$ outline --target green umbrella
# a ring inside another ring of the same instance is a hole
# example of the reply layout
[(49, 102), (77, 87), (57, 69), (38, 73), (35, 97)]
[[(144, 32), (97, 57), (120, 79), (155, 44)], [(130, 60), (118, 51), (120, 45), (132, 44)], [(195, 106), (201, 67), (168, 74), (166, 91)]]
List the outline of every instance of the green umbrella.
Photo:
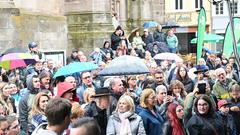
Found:
[[(204, 43), (216, 43), (221, 41), (225, 38), (223, 36), (215, 34), (205, 34), (204, 37)], [(192, 44), (196, 44), (197, 42), (197, 38), (193, 38), (190, 43)]]

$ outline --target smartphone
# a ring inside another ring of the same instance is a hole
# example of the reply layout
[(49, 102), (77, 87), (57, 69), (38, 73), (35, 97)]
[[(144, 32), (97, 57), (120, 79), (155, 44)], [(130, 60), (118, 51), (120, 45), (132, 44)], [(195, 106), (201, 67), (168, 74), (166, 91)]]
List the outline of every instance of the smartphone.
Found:
[(172, 91), (170, 90), (169, 90), (166, 92), (168, 93), (166, 94), (171, 96), (172, 95)]
[(206, 92), (206, 83), (198, 83), (198, 87), (197, 85), (199, 92), (198, 90), (198, 94), (205, 94)]

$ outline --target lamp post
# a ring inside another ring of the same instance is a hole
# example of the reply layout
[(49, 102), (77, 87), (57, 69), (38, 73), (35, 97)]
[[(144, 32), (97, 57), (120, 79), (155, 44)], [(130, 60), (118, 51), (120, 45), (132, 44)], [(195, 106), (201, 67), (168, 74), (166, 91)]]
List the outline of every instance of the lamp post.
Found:
[[(235, 36), (234, 26), (232, 13), (231, 12), (231, 8), (230, 3), (231, 5), (230, 1), (231, 2), (230, 0), (226, 0), (228, 9), (229, 17), (229, 23), (231, 30), (232, 37), (233, 41), (233, 53), (234, 53), (237, 64), (237, 68), (239, 68), (236, 70), (240, 71), (239, 69), (240, 63), (239, 56), (237, 50), (237, 44)], [(212, 4), (213, 3), (215, 5), (216, 5), (224, 0), (213, 0)]]

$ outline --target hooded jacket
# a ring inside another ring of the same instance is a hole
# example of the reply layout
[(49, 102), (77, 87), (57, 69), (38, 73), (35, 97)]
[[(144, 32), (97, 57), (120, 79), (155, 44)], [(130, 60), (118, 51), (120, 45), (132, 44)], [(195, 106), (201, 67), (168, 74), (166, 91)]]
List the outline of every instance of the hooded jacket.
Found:
[(27, 79), (27, 92), (25, 96), (21, 98), (20, 102), (19, 103), (19, 121), (21, 126), (20, 127), (21, 129), (24, 133), (31, 132), (31, 124), (28, 119), (28, 115), (31, 109), (31, 107), (35, 98), (37, 94), (40, 90), (41, 89), (35, 88), (33, 86), (33, 79), (31, 76), (31, 79), (30, 77), (28, 81)]
[(33, 135), (57, 135), (57, 133), (53, 132), (54, 131), (48, 130), (46, 129), (47, 125), (47, 123), (43, 123), (40, 125), (34, 130)]

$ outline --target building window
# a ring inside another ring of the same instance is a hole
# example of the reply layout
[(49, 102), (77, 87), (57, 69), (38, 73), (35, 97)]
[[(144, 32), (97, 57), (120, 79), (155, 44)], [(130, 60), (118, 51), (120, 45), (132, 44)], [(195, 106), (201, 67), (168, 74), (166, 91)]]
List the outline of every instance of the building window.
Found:
[(183, 0), (175, 0), (175, 8), (176, 10), (180, 10), (183, 9)]
[(195, 8), (198, 9), (202, 7), (203, 5), (203, 0), (195, 0)]
[(220, 15), (221, 14), (222, 16), (223, 12), (223, 2), (220, 2), (222, 3), (217, 3), (219, 4), (215, 5), (216, 9), (215, 8), (216, 12), (216, 15)]
[(237, 1), (232, 3), (231, 1), (230, 5), (231, 9), (231, 13), (236, 14), (238, 13), (238, 5)]

